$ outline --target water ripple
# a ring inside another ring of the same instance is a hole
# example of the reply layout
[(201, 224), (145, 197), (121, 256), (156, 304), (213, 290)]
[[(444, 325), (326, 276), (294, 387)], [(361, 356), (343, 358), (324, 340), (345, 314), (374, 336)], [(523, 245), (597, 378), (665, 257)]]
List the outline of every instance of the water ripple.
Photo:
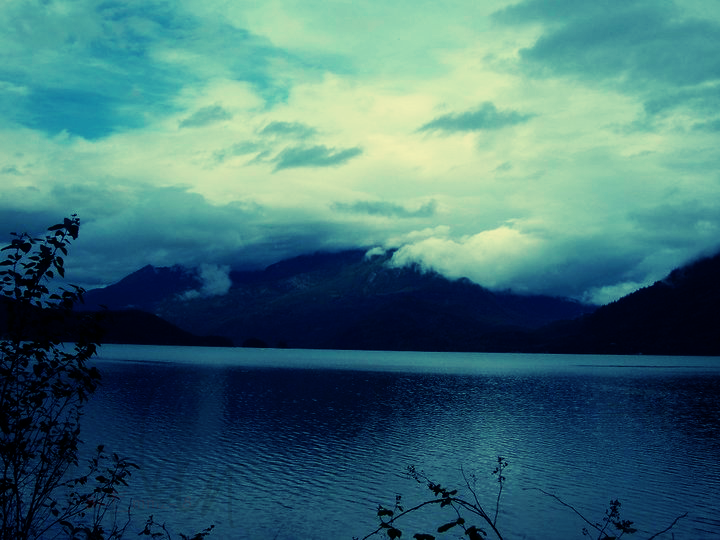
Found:
[[(138, 516), (152, 513), (188, 532), (215, 522), (218, 538), (350, 538), (374, 529), (376, 504), (392, 505), (398, 492), (409, 502), (429, 495), (425, 488), (402, 476), (408, 464), (418, 466), (434, 479), (462, 487), (462, 470), (477, 474), (478, 493), (493, 509), (497, 485), (491, 471), (497, 454), (510, 460), (499, 518), (511, 538), (578, 537), (584, 523), (554, 500), (528, 488), (537, 487), (556, 494), (593, 519), (600, 519), (609, 500), (620, 497), (624, 516), (654, 532), (669, 525), (669, 518), (687, 510), (691, 515), (674, 530), (677, 540), (718, 537), (720, 508), (720, 434), (718, 376), (681, 373), (612, 375), (568, 373), (563, 371), (453, 374), (219, 367), (165, 364), (112, 364), (104, 367), (105, 384), (85, 416), (84, 439), (91, 445), (101, 441), (117, 453), (135, 457), (141, 466), (131, 486)], [(419, 517), (416, 527), (437, 526), (437, 516)]]

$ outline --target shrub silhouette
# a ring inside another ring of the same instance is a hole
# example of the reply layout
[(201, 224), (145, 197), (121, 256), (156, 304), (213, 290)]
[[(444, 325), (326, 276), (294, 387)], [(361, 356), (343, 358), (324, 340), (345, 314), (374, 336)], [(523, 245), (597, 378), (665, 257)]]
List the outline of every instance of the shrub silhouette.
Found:
[[(29, 540), (60, 536), (101, 540), (120, 539), (130, 524), (129, 510), (125, 524), (118, 523), (119, 498), (118, 487), (125, 485), (136, 465), (98, 446), (84, 474), (72, 478), (70, 472), (78, 468), (80, 421), (83, 406), (96, 390), (101, 378), (99, 371), (87, 363), (97, 352), (99, 333), (97, 321), (93, 316), (81, 317), (71, 312), (74, 304), (81, 301), (84, 290), (78, 286), (48, 288), (55, 276), (64, 277), (64, 259), (72, 242), (78, 238), (80, 219), (75, 215), (51, 227), (43, 238), (14, 233), (11, 243), (2, 249), (6, 254), (0, 265), (0, 307), (5, 313), (0, 345), (0, 531), (0, 540)], [(169, 539), (170, 535), (164, 525), (156, 523), (151, 515), (140, 535)], [(191, 537), (180, 535), (183, 539), (199, 540), (209, 534), (212, 527)], [(63, 336), (75, 336), (75, 345), (63, 345)]]
[[(466, 537), (470, 540), (484, 540), (488, 538), (504, 539), (503, 535), (498, 525), (498, 516), (501, 498), (506, 479), (504, 472), (509, 464), (503, 457), (499, 456), (492, 474), (496, 475), (498, 487), (493, 511), (486, 511), (482, 504), (477, 490), (470, 480), (475, 480), (474, 475), (470, 478), (462, 471), (467, 494), (463, 494), (457, 489), (448, 488), (432, 480), (423, 472), (410, 465), (407, 470), (407, 477), (425, 485), (432, 494), (431, 498), (425, 500), (407, 509), (403, 505), (401, 496), (396, 494), (394, 507), (390, 508), (379, 505), (377, 511), (379, 523), (377, 528), (361, 539), (365, 540), (378, 535), (384, 535), (392, 540), (402, 538), (405, 518), (409, 515), (431, 507), (446, 508), (453, 518), (445, 521), (430, 532), (417, 532), (411, 537), (416, 540), (436, 540), (436, 535), (451, 532), (462, 533), (461, 537)], [(621, 502), (616, 499), (611, 501), (602, 519), (596, 522), (590, 521), (574, 507), (553, 494), (537, 488), (526, 488), (535, 489), (556, 500), (579, 516), (588, 525), (582, 529), (582, 535), (599, 540), (618, 540), (626, 534), (633, 534), (637, 532), (632, 521), (622, 519), (620, 515)], [(671, 524), (664, 529), (649, 536), (646, 540), (651, 540), (671, 530), (687, 513), (676, 517)]]

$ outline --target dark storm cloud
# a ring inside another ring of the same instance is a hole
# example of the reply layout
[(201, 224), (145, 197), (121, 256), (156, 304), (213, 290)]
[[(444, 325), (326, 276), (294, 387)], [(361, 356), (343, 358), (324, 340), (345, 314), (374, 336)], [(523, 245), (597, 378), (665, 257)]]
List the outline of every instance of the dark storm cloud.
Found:
[(295, 122), (274, 121), (270, 123), (258, 132), (261, 135), (269, 135), (274, 136), (300, 138), (302, 139), (311, 137), (317, 133), (316, 129), (303, 123)]
[(711, 132), (713, 133), (720, 132), (720, 119), (711, 121), (694, 123), (693, 129), (697, 131)]
[(676, 85), (695, 84), (716, 79), (720, 74), (720, 58), (716, 53), (720, 46), (720, 28), (711, 22), (695, 21), (679, 23), (672, 22), (651, 11), (644, 10), (633, 13), (614, 14), (599, 20), (582, 20), (539, 39), (532, 48), (523, 50), (520, 55), (527, 60), (544, 64), (551, 71), (562, 73), (580, 72), (592, 78), (612, 78), (625, 76), (642, 81), (654, 81)]
[(44, 62), (23, 62), (25, 55), (2, 55), (2, 78), (24, 88), (24, 92), (4, 94), (3, 98), (13, 111), (10, 116), (18, 123), (53, 135), (63, 131), (89, 139), (101, 138), (122, 129), (141, 127), (145, 124), (145, 114), (148, 110), (171, 109), (163, 102), (165, 97), (175, 94), (186, 76), (151, 58), (149, 53), (152, 45), (165, 39), (181, 38), (186, 30), (176, 17), (156, 3), (148, 2), (141, 7), (130, 8), (121, 3), (103, 3), (81, 20), (81, 32), (74, 29), (75, 21), (55, 18), (51, 11), (17, 4), (14, 16), (26, 21), (24, 25), (11, 26), (4, 38), (12, 42), (17, 51), (24, 51), (36, 58), (43, 58)]
[(704, 245), (720, 245), (720, 238), (716, 236), (720, 228), (720, 205), (716, 204), (711, 200), (702, 201), (696, 200), (660, 205), (654, 208), (630, 213), (629, 218), (634, 224), (635, 228), (642, 237), (663, 245), (658, 247), (658, 251), (664, 247), (678, 247), (686, 246), (698, 249)]
[(644, 104), (644, 108), (647, 113), (651, 115), (663, 114), (683, 105), (691, 107), (695, 112), (709, 116), (716, 114), (720, 109), (720, 84), (707, 87), (705, 86), (687, 88), (683, 88), (679, 90), (668, 91), (651, 99), (646, 100)]
[(342, 149), (329, 148), (323, 145), (317, 145), (310, 147), (288, 147), (281, 151), (273, 160), (276, 164), (275, 171), (291, 168), (304, 167), (329, 167), (342, 165), (351, 159), (362, 154), (362, 149), (357, 147)]
[[(496, 12), (493, 17), (495, 21), (508, 25), (544, 22), (546, 26), (544, 32), (533, 45), (520, 51), (520, 59), (529, 73), (539, 76), (550, 75), (572, 76), (614, 83), (624, 90), (640, 92), (646, 99), (646, 110), (650, 115), (681, 104), (701, 109), (712, 103), (717, 103), (717, 83), (720, 77), (720, 25), (715, 21), (687, 17), (681, 10), (682, 5), (666, 1), (640, 1), (612, 0), (604, 2), (568, 0), (543, 1), (528, 0)], [(699, 87), (714, 82), (714, 87)]]
[(180, 128), (193, 127), (201, 127), (232, 119), (232, 115), (222, 107), (218, 105), (203, 107), (179, 123)]
[(359, 201), (354, 203), (336, 203), (332, 205), (332, 209), (340, 212), (349, 213), (357, 213), (375, 216), (403, 218), (425, 218), (432, 217), (436, 212), (437, 205), (436, 201), (431, 201), (422, 205), (421, 207), (415, 210), (408, 210), (404, 206), (384, 201)]
[(498, 110), (492, 102), (484, 102), (477, 109), (460, 113), (452, 113), (440, 116), (422, 126), (418, 131), (435, 131), (458, 132), (489, 130), (496, 130), (506, 127), (526, 122), (534, 116), (530, 114), (524, 114), (511, 110)]
[[(272, 64), (278, 59), (289, 66), (305, 63), (251, 32), (223, 22), (200, 18), (164, 2), (147, 1), (139, 3), (103, 2), (84, 11), (78, 4), (60, 12), (36, 7), (29, 3), (19, 3), (7, 6), (10, 20), (23, 20), (25, 24), (7, 25), (0, 36), (0, 80), (9, 83), (12, 87), (0, 87), (0, 113), (18, 124), (53, 135), (64, 132), (91, 140), (102, 138), (119, 131), (144, 127), (148, 121), (181, 111), (175, 100), (185, 86), (199, 84), (219, 67), (234, 80), (247, 82), (271, 104), (286, 99), (290, 84), (285, 76), (274, 71)], [(182, 122), (182, 127), (198, 126), (229, 118), (220, 108), (209, 108), (195, 113)], [(228, 54), (228, 44), (232, 44), (232, 54)]]
[(108, 92), (89, 91), (81, 88), (49, 88), (35, 85), (28, 93), (18, 96), (11, 96), (7, 103), (12, 110), (7, 111), (7, 116), (24, 126), (42, 131), (50, 135), (55, 135), (64, 132), (91, 140), (105, 137), (119, 130), (139, 128), (145, 124), (141, 115), (135, 114), (124, 107), (124, 100)]

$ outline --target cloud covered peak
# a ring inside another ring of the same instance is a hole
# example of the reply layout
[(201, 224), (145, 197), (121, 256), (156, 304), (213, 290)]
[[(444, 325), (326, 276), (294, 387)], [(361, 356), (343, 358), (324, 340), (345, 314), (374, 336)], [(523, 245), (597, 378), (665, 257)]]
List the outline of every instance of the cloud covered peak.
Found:
[(197, 276), (201, 283), (199, 288), (187, 291), (181, 295), (185, 299), (192, 299), (201, 297), (222, 296), (226, 294), (230, 289), (232, 282), (229, 275), (230, 267), (226, 265), (221, 266), (213, 264), (203, 263), (197, 270)]

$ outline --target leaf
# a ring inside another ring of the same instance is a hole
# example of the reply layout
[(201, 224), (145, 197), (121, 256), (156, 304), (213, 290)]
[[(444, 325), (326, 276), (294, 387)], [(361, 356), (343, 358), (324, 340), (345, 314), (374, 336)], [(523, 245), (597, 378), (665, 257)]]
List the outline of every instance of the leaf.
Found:
[(471, 540), (483, 540), (483, 538), (487, 533), (482, 529), (478, 529), (476, 526), (472, 526), (467, 529), (465, 533), (469, 538)]
[(441, 533), (445, 532), (454, 527), (457, 525), (457, 522), (453, 521), (440, 526), (437, 530), (440, 534)]
[(392, 517), (395, 513), (391, 510), (380, 506), (378, 508), (377, 515), (378, 517), (389, 516), (387, 517)]

